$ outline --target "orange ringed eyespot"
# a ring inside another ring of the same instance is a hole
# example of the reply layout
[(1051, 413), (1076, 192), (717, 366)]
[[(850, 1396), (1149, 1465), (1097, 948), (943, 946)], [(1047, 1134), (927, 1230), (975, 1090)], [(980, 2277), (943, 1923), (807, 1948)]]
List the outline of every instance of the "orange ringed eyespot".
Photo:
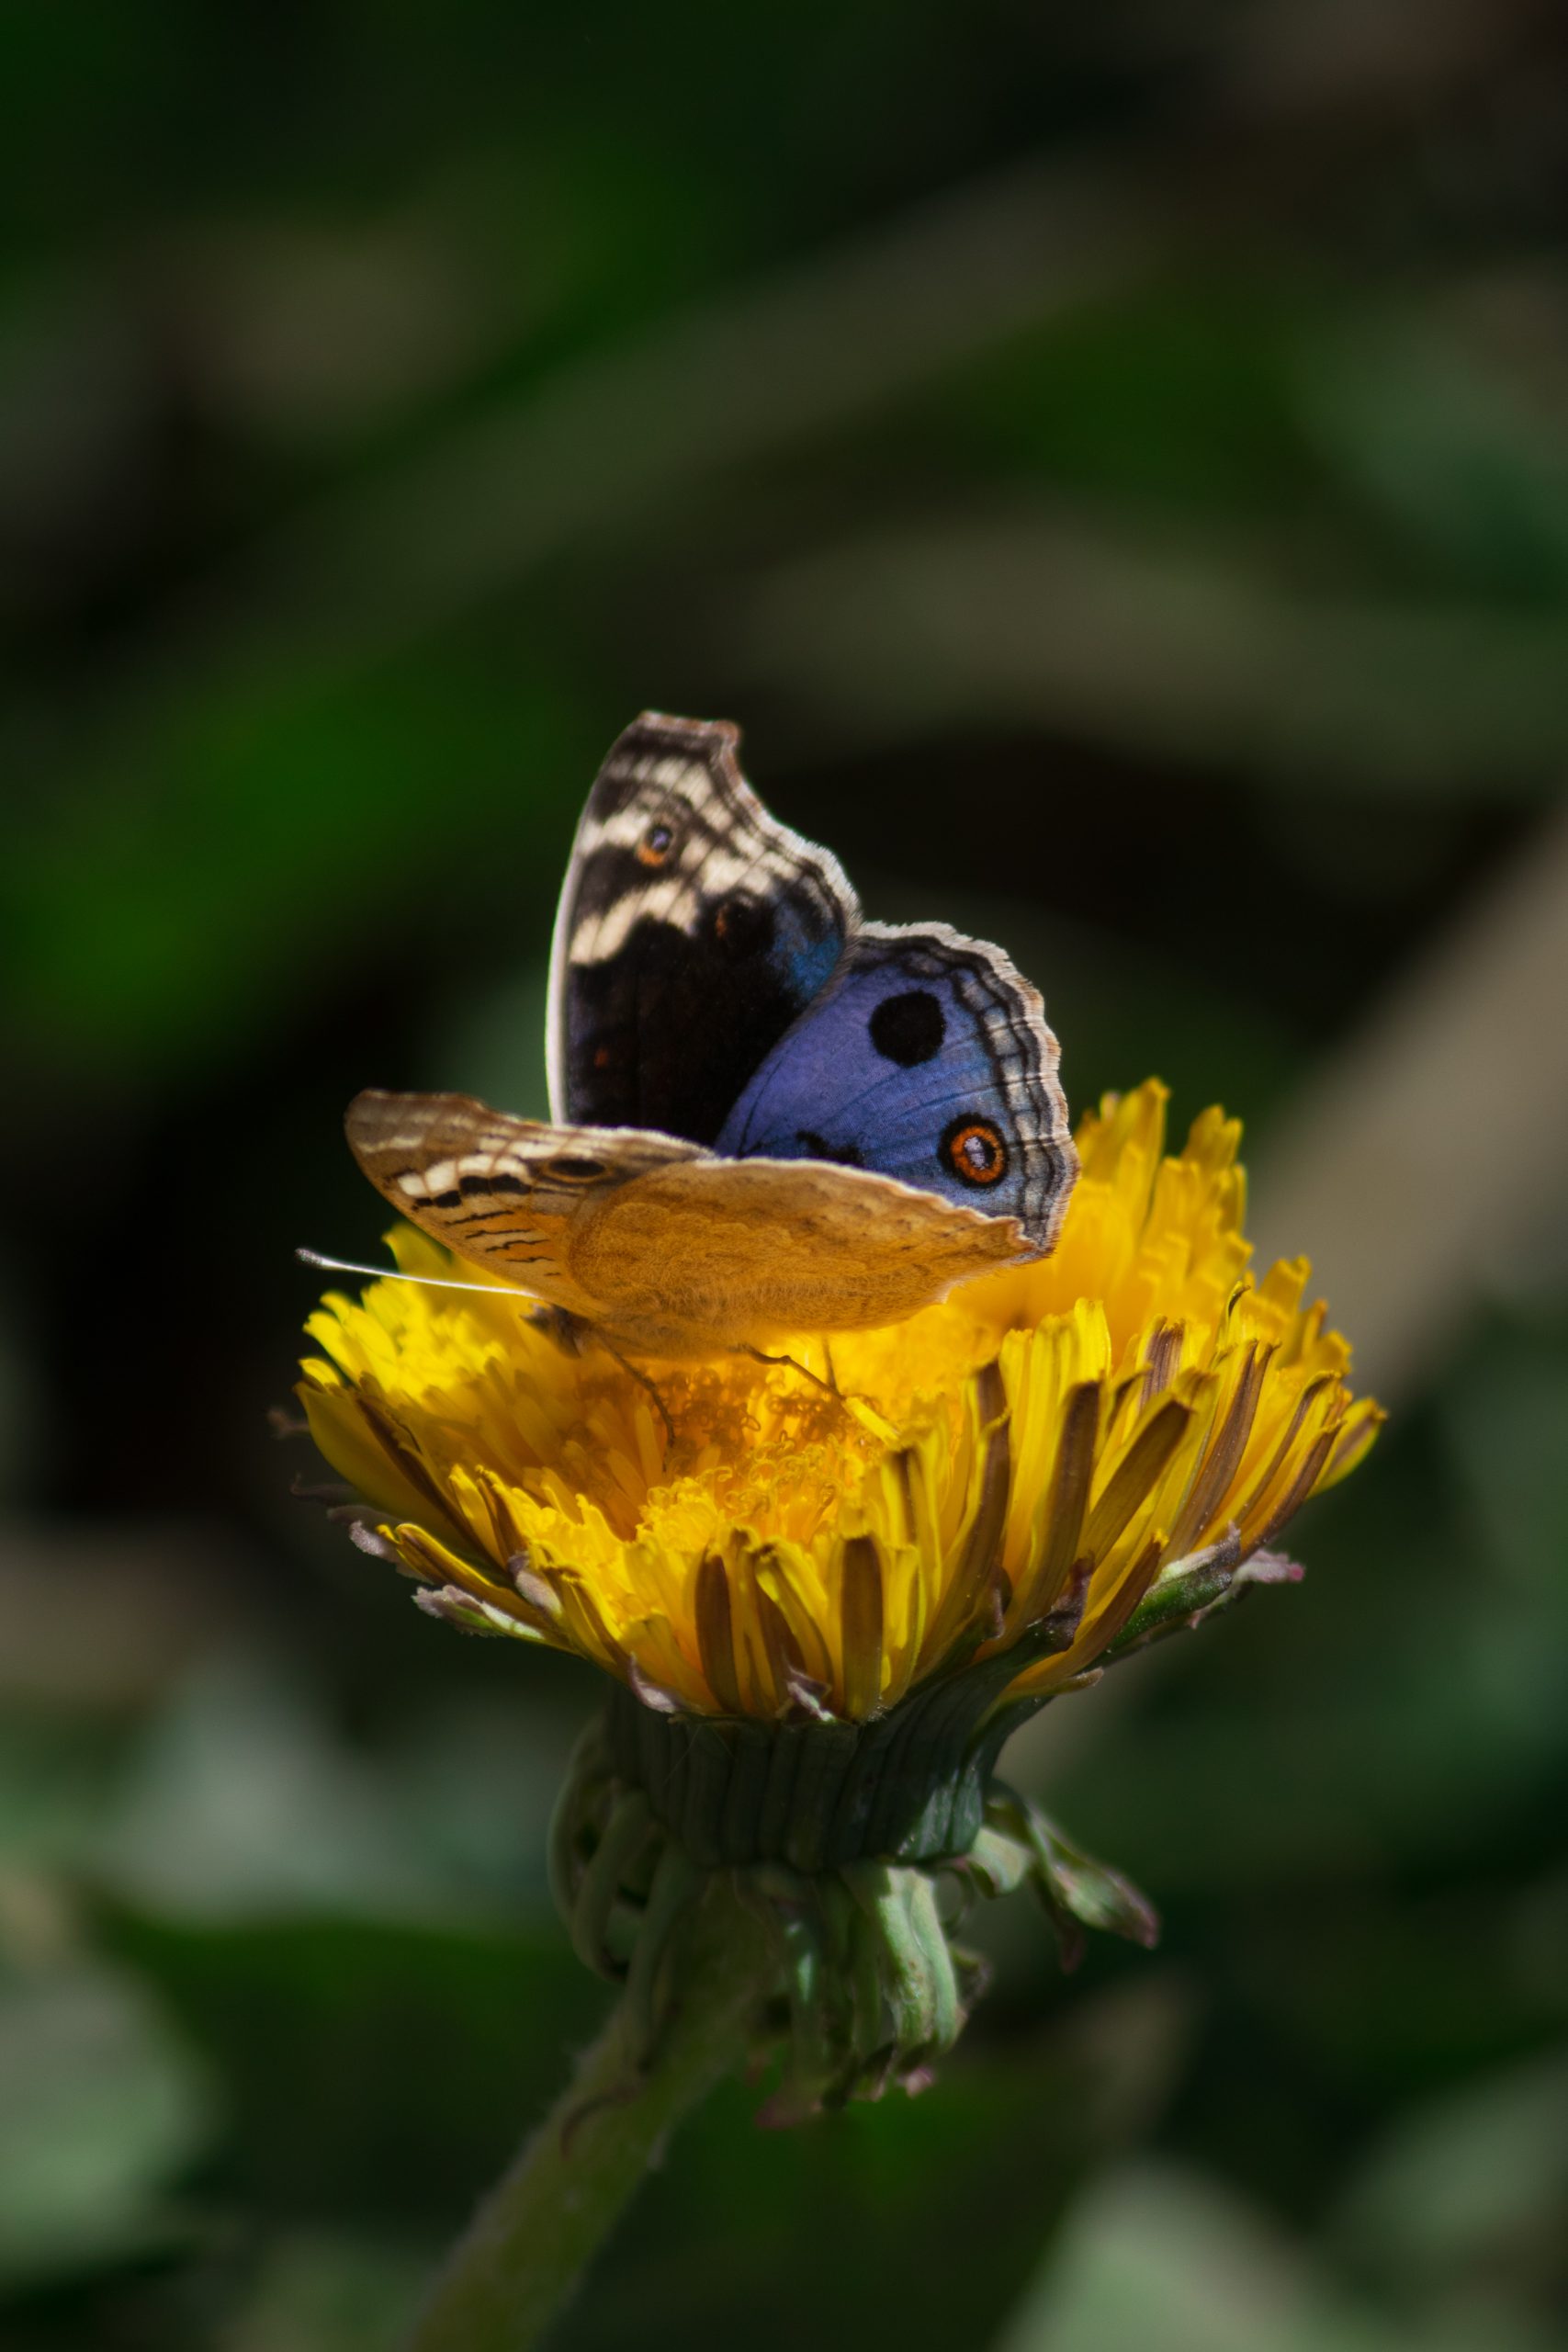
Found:
[(952, 1124), (942, 1136), (942, 1153), (946, 1165), (966, 1184), (987, 1188), (998, 1182), (1006, 1171), (1008, 1156), (1005, 1142), (998, 1129), (991, 1122), (963, 1116)]
[(649, 868), (660, 868), (668, 860), (674, 844), (674, 834), (671, 827), (662, 822), (656, 822), (649, 826), (637, 846), (636, 854), (639, 862)]

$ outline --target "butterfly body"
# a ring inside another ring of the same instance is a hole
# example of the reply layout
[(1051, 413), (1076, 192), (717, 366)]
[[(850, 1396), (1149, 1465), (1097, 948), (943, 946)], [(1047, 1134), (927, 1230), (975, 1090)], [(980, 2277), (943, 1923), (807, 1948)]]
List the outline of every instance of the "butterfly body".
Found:
[(999, 950), (936, 924), (894, 928), (864, 922), (838, 862), (768, 816), (738, 771), (732, 727), (644, 715), (613, 747), (583, 813), (558, 914), (547, 1027), (553, 1122), (517, 1121), (462, 1096), (362, 1095), (349, 1110), (349, 1140), (370, 1181), (414, 1223), (635, 1354), (699, 1356), (799, 1331), (856, 1329), (902, 1318), (986, 1268), (1038, 1256), (1052, 1244), (1077, 1168), (1042, 1001)]

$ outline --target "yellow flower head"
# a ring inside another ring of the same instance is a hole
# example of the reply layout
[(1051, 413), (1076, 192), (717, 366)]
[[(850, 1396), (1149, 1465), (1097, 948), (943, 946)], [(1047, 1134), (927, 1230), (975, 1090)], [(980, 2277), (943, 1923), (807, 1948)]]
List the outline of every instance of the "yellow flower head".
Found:
[[(1056, 1250), (1044, 1261), (981, 1277), (911, 1319), (874, 1331), (795, 1340), (779, 1363), (741, 1356), (636, 1373), (591, 1340), (574, 1353), (511, 1287), (457, 1293), (389, 1279), (322, 1302), (299, 1390), (317, 1446), (383, 1517), (372, 1540), (424, 1584), (426, 1604), (460, 1623), (581, 1653), (665, 1709), (728, 1716), (871, 1718), (942, 1668), (1020, 1649), (1006, 1701), (1047, 1695), (1084, 1675), (1145, 1604), (1206, 1558), (1231, 1570), (1272, 1541), (1301, 1503), (1355, 1466), (1382, 1416), (1346, 1387), (1349, 1347), (1303, 1299), (1305, 1260), (1277, 1262), (1258, 1283), (1248, 1274), (1238, 1123), (1204, 1112), (1179, 1156), (1164, 1157), (1165, 1089), (1153, 1080), (1080, 1121), (1081, 1172)], [(404, 1272), (447, 1275), (452, 1261), (423, 1236), (399, 1227), (390, 1243)]]

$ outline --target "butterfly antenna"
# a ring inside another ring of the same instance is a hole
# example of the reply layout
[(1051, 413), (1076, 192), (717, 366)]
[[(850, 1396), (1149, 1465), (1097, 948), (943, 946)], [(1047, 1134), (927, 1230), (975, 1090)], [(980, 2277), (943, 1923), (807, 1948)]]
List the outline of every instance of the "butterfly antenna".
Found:
[(323, 1270), (352, 1272), (378, 1280), (396, 1280), (418, 1285), (485, 1295), (492, 1298), (504, 1298), (511, 1285), (465, 1282), (405, 1272), (396, 1268), (343, 1260), (299, 1246), (293, 1253), (299, 1261)]

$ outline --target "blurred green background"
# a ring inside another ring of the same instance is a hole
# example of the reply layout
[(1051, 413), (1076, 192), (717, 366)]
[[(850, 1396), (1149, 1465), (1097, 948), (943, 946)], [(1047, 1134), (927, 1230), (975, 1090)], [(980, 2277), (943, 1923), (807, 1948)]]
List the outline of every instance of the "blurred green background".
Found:
[(610, 737), (644, 705), (742, 720), (750, 771), (782, 816), (838, 849), (875, 914), (946, 917), (1001, 939), (1047, 993), (1072, 1102), (1160, 1071), (1179, 1125), (1216, 1096), (1247, 1120), (1260, 1245), (1308, 1250), (1393, 1420), (1369, 1466), (1292, 1531), (1309, 1578), (1044, 1715), (1014, 1769), (1167, 1912), (1157, 1956), (1100, 1950), (1066, 1989), (1026, 1904), (988, 1921), (998, 1982), (936, 2093), (768, 2136), (737, 2089), (687, 2132), (559, 2335), (578, 2352), (705, 2342), (1005, 2352), (1539, 2352), (1568, 2336), (1568, 27), (1536, 0), (1112, 0), (1097, 11), (878, 0), (772, 10), (11, 0), (0, 85), (1, 961), (7, 987), (0, 1246), (0, 2336), (9, 2352), (369, 2352), (390, 2344), (423, 2267), (556, 2084), (600, 2009), (546, 1903), (540, 1846), (556, 1771), (593, 1690), (584, 1669), (454, 1638), (287, 1489), (307, 1458), (268, 1434), (315, 1289), (293, 1244), (364, 1254), (380, 1227), (337, 1125), (360, 1085), (459, 1087), (535, 1110), (547, 934), (575, 813)]

